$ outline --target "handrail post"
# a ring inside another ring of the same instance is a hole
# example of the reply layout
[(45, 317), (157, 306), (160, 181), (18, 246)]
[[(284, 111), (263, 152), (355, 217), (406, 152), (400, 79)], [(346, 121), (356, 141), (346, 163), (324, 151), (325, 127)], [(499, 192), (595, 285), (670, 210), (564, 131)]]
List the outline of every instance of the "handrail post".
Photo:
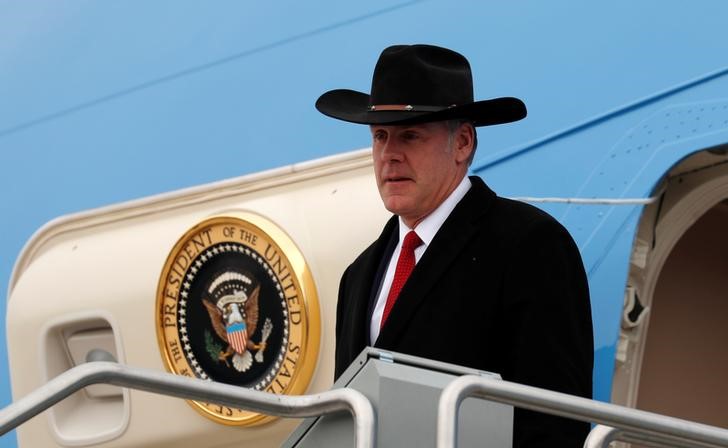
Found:
[(622, 434), (617, 428), (599, 424), (592, 428), (585, 441), (583, 447), (586, 448), (606, 448)]
[(103, 383), (186, 399), (198, 400), (235, 407), (282, 417), (305, 418), (347, 410), (355, 418), (356, 448), (374, 448), (376, 441), (376, 421), (374, 409), (370, 401), (361, 393), (352, 389), (335, 389), (312, 395), (291, 396), (277, 395), (226, 384), (206, 381), (148, 369), (134, 368), (111, 362), (90, 362), (75, 367), (61, 374), (14, 403), (0, 410), (0, 435), (9, 431), (80, 389), (93, 384)]

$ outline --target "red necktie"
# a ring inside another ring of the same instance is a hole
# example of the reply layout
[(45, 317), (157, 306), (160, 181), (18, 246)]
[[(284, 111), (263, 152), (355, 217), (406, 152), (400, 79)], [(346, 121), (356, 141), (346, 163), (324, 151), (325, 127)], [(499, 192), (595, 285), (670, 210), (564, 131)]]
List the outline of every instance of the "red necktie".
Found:
[(415, 259), (414, 250), (423, 243), (417, 234), (413, 230), (408, 232), (404, 239), (390, 290), (388, 294), (380, 325), (380, 328), (382, 328), (401, 290), (415, 266)]

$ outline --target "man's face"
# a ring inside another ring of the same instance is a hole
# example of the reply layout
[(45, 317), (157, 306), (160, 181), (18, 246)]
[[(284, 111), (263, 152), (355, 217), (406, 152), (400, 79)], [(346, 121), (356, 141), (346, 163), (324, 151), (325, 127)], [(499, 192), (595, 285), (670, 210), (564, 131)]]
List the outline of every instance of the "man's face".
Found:
[(446, 122), (436, 122), (414, 125), (392, 126), (370, 125), (373, 142), (373, 154), (375, 173), (378, 189), (386, 209), (402, 217), (405, 222), (411, 229), (439, 206), (457, 186), (467, 171), (467, 159), (472, 150), (473, 136), (472, 127), (466, 124), (462, 125), (451, 136)]

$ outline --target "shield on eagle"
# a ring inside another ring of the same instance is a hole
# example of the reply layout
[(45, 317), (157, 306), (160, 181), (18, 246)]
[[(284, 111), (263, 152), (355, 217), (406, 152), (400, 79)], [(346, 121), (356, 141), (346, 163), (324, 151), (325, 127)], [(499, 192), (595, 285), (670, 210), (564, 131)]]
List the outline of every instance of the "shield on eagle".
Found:
[(247, 347), (247, 333), (246, 326), (245, 322), (237, 322), (231, 324), (227, 326), (226, 331), (228, 337), (228, 341), (236, 353), (242, 354), (246, 351)]

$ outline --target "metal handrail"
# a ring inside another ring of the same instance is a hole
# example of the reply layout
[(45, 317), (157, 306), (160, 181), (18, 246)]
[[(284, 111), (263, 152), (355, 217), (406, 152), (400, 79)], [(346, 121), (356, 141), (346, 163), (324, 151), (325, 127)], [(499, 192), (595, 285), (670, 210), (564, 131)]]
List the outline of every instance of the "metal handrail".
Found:
[(670, 443), (670, 446), (683, 448), (702, 447), (713, 447), (717, 445), (713, 444), (706, 444), (694, 441), (690, 442), (680, 442), (674, 441), (670, 442), (666, 442), (662, 439), (644, 434), (640, 436), (634, 436), (629, 433), (617, 428), (599, 424), (594, 426), (588, 435), (583, 446), (585, 448), (608, 448), (612, 442), (618, 441), (639, 443), (639, 446), (644, 447), (664, 448), (666, 443)]
[(0, 435), (4, 434), (80, 389), (93, 384), (103, 383), (192, 400), (199, 400), (277, 416), (298, 418), (318, 416), (343, 411), (349, 412), (354, 416), (356, 448), (374, 448), (376, 439), (376, 426), (375, 413), (371, 402), (361, 393), (352, 389), (335, 389), (317, 394), (296, 396), (276, 395), (221, 383), (212, 382), (153, 370), (131, 367), (111, 362), (89, 362), (68, 370), (16, 402), (0, 410)]
[(613, 427), (611, 431), (603, 428), (588, 441), (591, 445), (585, 443), (585, 447), (607, 446), (611, 441), (618, 440), (645, 443), (656, 442), (667, 446), (724, 448), (728, 447), (728, 430), (707, 425), (584, 398), (491, 378), (472, 375), (456, 378), (442, 392), (439, 403), (437, 427), (437, 448), (456, 447), (457, 419), (460, 405), (465, 398), (473, 396), (532, 410)]

